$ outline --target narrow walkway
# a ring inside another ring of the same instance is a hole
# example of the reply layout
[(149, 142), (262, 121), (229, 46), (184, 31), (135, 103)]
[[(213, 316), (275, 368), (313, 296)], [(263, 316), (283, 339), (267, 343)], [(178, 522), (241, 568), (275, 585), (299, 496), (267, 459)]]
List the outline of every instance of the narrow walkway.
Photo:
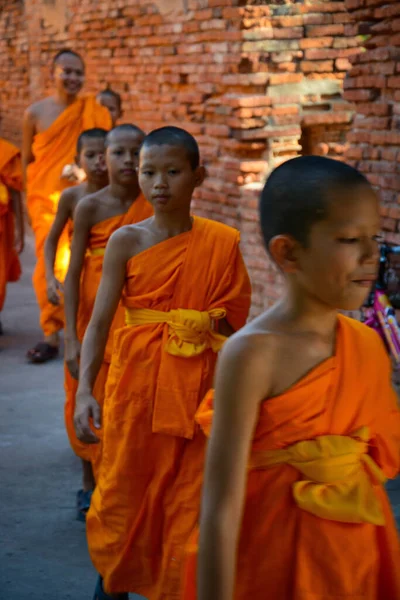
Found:
[(26, 362), (24, 356), (27, 349), (39, 340), (38, 313), (31, 284), (34, 251), (32, 243), (28, 243), (23, 258), (24, 273), (21, 281), (11, 285), (2, 318), (5, 335), (0, 340), (0, 580), (1, 598), (5, 600), (92, 600), (96, 574), (88, 556), (84, 524), (75, 520), (74, 495), (80, 483), (79, 463), (69, 446), (63, 423), (63, 364), (61, 359), (44, 365), (31, 365)]
[[(91, 600), (96, 576), (87, 553), (84, 524), (75, 520), (74, 495), (80, 483), (79, 462), (70, 450), (63, 423), (63, 364), (61, 359), (44, 365), (31, 365), (26, 362), (24, 356), (27, 349), (39, 340), (38, 315), (31, 283), (31, 275), (33, 264), (33, 244), (29, 243), (23, 257), (24, 274), (20, 283), (11, 285), (2, 318), (5, 334), (0, 340), (0, 585), (1, 600)], [(395, 482), (396, 489), (390, 492), (397, 516), (400, 521), (400, 482)]]

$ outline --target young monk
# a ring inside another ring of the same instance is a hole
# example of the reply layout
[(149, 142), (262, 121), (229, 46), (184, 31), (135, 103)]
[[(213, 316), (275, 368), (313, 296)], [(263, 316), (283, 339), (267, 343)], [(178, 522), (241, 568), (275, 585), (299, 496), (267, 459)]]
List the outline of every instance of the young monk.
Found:
[(200, 526), (200, 541), (196, 596), (196, 534), (187, 547), (190, 554), (186, 572), (185, 600), (243, 600), (247, 599), (312, 600), (342, 599), (385, 600), (400, 598), (400, 556), (395, 524), (383, 485), (386, 477), (395, 477), (399, 470), (400, 422), (397, 400), (391, 384), (389, 359), (378, 335), (363, 324), (338, 314), (338, 310), (355, 310), (362, 304), (376, 277), (378, 256), (379, 202), (372, 188), (362, 174), (345, 164), (322, 157), (310, 156), (289, 160), (274, 171), (264, 187), (260, 207), (261, 228), (269, 254), (284, 275), (287, 289), (279, 302), (232, 337), (223, 350), (217, 370), (214, 399), (210, 393), (196, 416), (207, 437), (211, 433), (207, 457)]
[[(75, 214), (70, 266), (65, 280), (65, 312), (66, 316), (65, 351), (65, 377), (66, 399), (65, 412), (66, 426), (72, 448), (82, 460), (83, 470), (83, 487), (77, 494), (78, 518), (84, 521), (95, 483), (96, 470), (100, 456), (100, 448), (96, 446), (89, 446), (78, 441), (74, 431), (73, 419), (78, 375), (78, 366), (81, 342), (90, 319), (101, 276), (105, 248), (109, 238), (114, 231), (123, 225), (140, 221), (149, 217), (153, 211), (151, 206), (140, 192), (136, 169), (139, 149), (145, 134), (134, 125), (125, 124), (114, 128), (106, 138), (106, 161), (110, 182), (108, 186), (86, 197), (78, 204)], [(101, 404), (104, 394), (104, 390), (111, 354), (110, 349), (103, 358), (103, 364), (96, 382), (96, 398)], [(119, 323), (123, 324), (123, 312), (115, 321), (115, 327)]]
[[(21, 269), (18, 254), (22, 252), (24, 245), (24, 227), (21, 197), (22, 183), (22, 172), (20, 152), (18, 148), (0, 137), (0, 315), (5, 302), (7, 282), (16, 282), (21, 274)], [(0, 319), (0, 336), (3, 332), (2, 324)]]
[(108, 131), (100, 128), (93, 128), (83, 132), (78, 138), (75, 162), (85, 175), (85, 181), (79, 185), (68, 188), (61, 194), (55, 219), (45, 243), (45, 258), (47, 289), (47, 296), (50, 303), (56, 305), (60, 305), (60, 295), (63, 286), (54, 271), (54, 267), (59, 239), (68, 223), (70, 227), (70, 235), (72, 235), (73, 214), (78, 203), (83, 197), (96, 192), (108, 185), (108, 175), (104, 157), (105, 151), (105, 139)]
[[(110, 88), (106, 88), (96, 96), (97, 102), (108, 109), (112, 120), (112, 128), (116, 127), (117, 120), (120, 119), (123, 113), (121, 96)], [(84, 171), (75, 163), (70, 165), (66, 165), (63, 170), (62, 177), (64, 177), (72, 183), (81, 183), (84, 181), (85, 177)]]
[[(121, 228), (111, 238), (106, 251), (101, 282), (92, 317), (83, 342), (75, 419), (76, 434), (83, 442), (96, 443), (99, 437), (89, 426), (89, 416), (98, 429), (102, 421), (102, 462), (87, 521), (88, 544), (94, 565), (101, 575), (94, 597), (126, 599), (128, 590), (152, 599), (177, 597), (184, 544), (195, 523), (199, 498), (199, 488), (191, 485), (202, 468), (204, 443), (200, 443), (194, 417), (199, 401), (211, 384), (217, 353), (227, 336), (245, 323), (250, 305), (250, 283), (239, 249), (239, 232), (216, 222), (191, 216), (190, 208), (193, 191), (203, 182), (204, 169), (199, 163), (199, 149), (193, 137), (181, 128), (166, 127), (154, 131), (145, 138), (139, 157), (139, 184), (146, 198), (153, 204), (155, 216), (139, 224)], [(110, 326), (124, 289), (125, 326), (116, 331), (102, 417), (93, 386), (103, 358)]]
[[(68, 49), (63, 49), (53, 59), (53, 77), (55, 90), (53, 95), (29, 107), (24, 115), (22, 163), (26, 187), (27, 207), (35, 237), (37, 262), (33, 277), (33, 283), (40, 310), (40, 323), (45, 338), (26, 354), (31, 362), (44, 362), (58, 356), (59, 332), (64, 327), (63, 304), (55, 305), (48, 302), (45, 272), (44, 243), (55, 217), (61, 192), (72, 183), (60, 178), (64, 166), (72, 162), (75, 154), (77, 140), (81, 132), (94, 127), (111, 128), (111, 119), (108, 110), (98, 104), (95, 97), (77, 97), (84, 83), (85, 69), (83, 60), (78, 54)], [(62, 280), (66, 272), (69, 258), (69, 246), (68, 233), (66, 230), (60, 239), (55, 263), (55, 267)]]
[(111, 116), (113, 129), (116, 126), (117, 122), (123, 115), (121, 95), (108, 87), (103, 90), (96, 96), (97, 100), (100, 104), (108, 109)]

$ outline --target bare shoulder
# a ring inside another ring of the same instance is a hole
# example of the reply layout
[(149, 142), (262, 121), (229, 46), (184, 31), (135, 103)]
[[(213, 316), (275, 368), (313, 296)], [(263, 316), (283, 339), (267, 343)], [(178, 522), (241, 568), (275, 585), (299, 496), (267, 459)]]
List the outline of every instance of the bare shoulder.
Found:
[(78, 224), (82, 224), (84, 223), (91, 227), (95, 221), (98, 208), (98, 192), (79, 198), (75, 190), (74, 200), (76, 205), (74, 216), (74, 221)]
[(63, 190), (61, 194), (59, 202), (61, 203), (62, 202), (66, 205), (74, 202), (74, 201), (76, 197), (76, 191), (75, 187), (71, 187)]
[(229, 356), (232, 360), (239, 359), (247, 363), (254, 362), (263, 362), (273, 351), (274, 344), (273, 341), (273, 336), (264, 331), (260, 328), (255, 327), (252, 321), (230, 337), (224, 346), (223, 353)]
[(64, 190), (61, 195), (59, 203), (59, 207), (68, 212), (71, 218), (73, 215), (79, 200), (83, 198), (84, 196), (81, 189), (82, 184), (80, 185), (71, 187)]
[(30, 118), (33, 122), (34, 121), (38, 120), (46, 110), (52, 106), (52, 98), (46, 98), (32, 104), (26, 109), (25, 113), (26, 117)]
[(275, 362), (276, 350), (276, 343), (275, 336), (267, 331), (262, 320), (257, 319), (246, 325), (228, 339), (223, 348), (221, 355), (221, 364), (233, 372), (246, 374), (250, 378), (261, 376), (265, 377), (270, 372), (272, 373)]
[(146, 220), (136, 224), (125, 225), (116, 230), (111, 236), (108, 245), (113, 254), (118, 254), (126, 262), (141, 252), (144, 247), (149, 236), (149, 229), (145, 221), (150, 221), (150, 219), (146, 219)]

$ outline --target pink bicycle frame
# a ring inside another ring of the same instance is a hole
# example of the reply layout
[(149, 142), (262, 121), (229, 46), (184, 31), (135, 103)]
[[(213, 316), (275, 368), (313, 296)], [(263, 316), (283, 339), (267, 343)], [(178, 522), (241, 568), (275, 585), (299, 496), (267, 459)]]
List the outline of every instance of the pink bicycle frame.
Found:
[(386, 294), (380, 290), (376, 290), (374, 294), (374, 303), (372, 308), (368, 310), (367, 317), (364, 323), (379, 333), (383, 340), (396, 366), (400, 367), (400, 329), (397, 323), (394, 309), (391, 305)]

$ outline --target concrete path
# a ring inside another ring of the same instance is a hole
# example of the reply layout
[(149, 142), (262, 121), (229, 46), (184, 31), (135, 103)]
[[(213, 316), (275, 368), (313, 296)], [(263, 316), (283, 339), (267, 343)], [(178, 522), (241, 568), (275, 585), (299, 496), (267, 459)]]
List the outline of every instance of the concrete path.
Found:
[(21, 282), (9, 286), (6, 304), (2, 319), (5, 335), (0, 341), (0, 569), (0, 597), (5, 600), (88, 600), (92, 598), (96, 576), (88, 555), (83, 524), (75, 520), (74, 495), (80, 484), (80, 465), (69, 446), (63, 423), (63, 364), (61, 359), (44, 365), (30, 365), (24, 359), (25, 351), (40, 339), (37, 309), (31, 283), (31, 275), (33, 264), (33, 246), (30, 242), (23, 256), (24, 272)]
[[(38, 315), (31, 283), (31, 273), (33, 266), (33, 245), (29, 242), (23, 257), (24, 274), (20, 282), (10, 286), (5, 309), (2, 316), (5, 335), (0, 342), (0, 600), (91, 600), (96, 576), (87, 553), (84, 524), (75, 521), (75, 493), (80, 483), (79, 463), (70, 450), (63, 423), (63, 365), (61, 360), (38, 366), (28, 364), (24, 358), (25, 351), (39, 340)], [(400, 519), (400, 487), (397, 483), (397, 489), (390, 493)]]

